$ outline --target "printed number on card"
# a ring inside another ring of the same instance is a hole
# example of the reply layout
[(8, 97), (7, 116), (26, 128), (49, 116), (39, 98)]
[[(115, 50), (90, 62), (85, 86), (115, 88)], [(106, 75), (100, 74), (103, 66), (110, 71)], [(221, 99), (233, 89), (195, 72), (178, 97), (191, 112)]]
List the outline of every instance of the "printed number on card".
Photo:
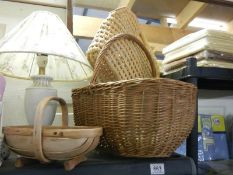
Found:
[(160, 164), (150, 164), (151, 175), (164, 175), (165, 173), (164, 164), (162, 163), (158, 163)]

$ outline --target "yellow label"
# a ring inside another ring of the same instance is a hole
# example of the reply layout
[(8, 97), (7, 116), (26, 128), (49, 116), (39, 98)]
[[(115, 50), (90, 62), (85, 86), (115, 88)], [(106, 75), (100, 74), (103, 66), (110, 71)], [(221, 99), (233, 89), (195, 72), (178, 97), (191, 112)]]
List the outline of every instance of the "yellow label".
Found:
[(200, 117), (200, 115), (198, 115), (198, 133), (201, 133), (202, 131), (202, 127)]
[(220, 115), (213, 115), (211, 116), (212, 124), (212, 128), (213, 132), (225, 132), (225, 128), (224, 117)]

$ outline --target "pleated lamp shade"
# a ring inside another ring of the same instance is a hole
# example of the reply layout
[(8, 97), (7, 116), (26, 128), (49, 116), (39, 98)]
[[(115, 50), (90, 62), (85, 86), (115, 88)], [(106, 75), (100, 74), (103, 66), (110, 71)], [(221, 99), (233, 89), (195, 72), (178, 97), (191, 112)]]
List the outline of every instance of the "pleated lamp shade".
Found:
[(92, 77), (92, 69), (82, 51), (65, 25), (59, 17), (51, 12), (43, 11), (36, 11), (22, 21), (0, 40), (0, 72), (5, 75), (18, 78), (29, 79), (33, 75), (38, 75), (38, 67), (36, 59), (37, 53), (48, 55), (48, 61), (45, 75), (50, 76), (55, 80), (62, 81), (78, 81)]

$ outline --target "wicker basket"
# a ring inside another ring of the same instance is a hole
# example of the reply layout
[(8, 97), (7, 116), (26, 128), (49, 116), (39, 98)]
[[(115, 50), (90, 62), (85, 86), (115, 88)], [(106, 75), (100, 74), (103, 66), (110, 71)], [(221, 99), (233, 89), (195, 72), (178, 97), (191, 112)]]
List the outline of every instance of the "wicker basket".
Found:
[(104, 136), (102, 137), (99, 149), (124, 156), (137, 157), (167, 157), (177, 148), (188, 135), (192, 129), (195, 117), (196, 93), (196, 87), (190, 84), (169, 79), (135, 79), (131, 80), (127, 80), (114, 82), (102, 83), (79, 89), (74, 89), (72, 93), (74, 113), (74, 120), (76, 125), (102, 126), (104, 129)]
[(113, 37), (114, 36), (121, 33), (127, 33), (135, 36), (146, 44), (146, 41), (139, 28), (139, 24), (138, 23), (137, 18), (133, 12), (129, 9), (126, 7), (121, 7), (110, 12), (109, 16), (104, 20), (103, 21), (92, 42), (87, 51), (87, 57), (91, 65), (94, 67), (97, 58), (99, 54), (99, 53), (107, 41)]
[(138, 78), (146, 78), (159, 77), (159, 67), (155, 67), (156, 64), (154, 64), (155, 60), (140, 40), (138, 40), (135, 36), (128, 34), (118, 34), (110, 39), (104, 46), (99, 55), (94, 69), (94, 75), (93, 80), (99, 82), (105, 82), (123, 80)]

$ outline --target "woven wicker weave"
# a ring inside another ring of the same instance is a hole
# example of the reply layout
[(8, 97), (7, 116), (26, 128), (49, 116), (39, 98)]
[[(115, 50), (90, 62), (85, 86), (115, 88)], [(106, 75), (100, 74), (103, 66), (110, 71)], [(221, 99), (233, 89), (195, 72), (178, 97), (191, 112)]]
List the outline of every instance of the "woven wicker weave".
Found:
[(93, 78), (95, 82), (97, 78), (99, 82), (105, 82), (123, 80), (138, 78), (146, 78), (159, 77), (159, 67), (155, 67), (154, 61), (157, 61), (152, 58), (149, 52), (140, 40), (138, 40), (135, 36), (128, 34), (118, 34), (110, 39), (104, 46), (99, 55), (94, 69), (94, 74)]
[(113, 153), (125, 156), (142, 157), (165, 157), (170, 155), (182, 142), (188, 135), (192, 129), (195, 117), (196, 87), (190, 84), (178, 81), (167, 79), (134, 79), (132, 80), (128, 80), (115, 82), (103, 83), (98, 84), (79, 89), (74, 89), (72, 93), (74, 113), (74, 120), (76, 125), (101, 126), (104, 128), (104, 135), (101, 140), (100, 149)]
[(139, 24), (138, 23), (137, 18), (133, 12), (129, 9), (127, 7), (123, 7), (117, 9), (110, 12), (109, 16), (105, 19), (103, 21), (92, 42), (89, 47), (87, 51), (87, 57), (91, 65), (94, 67), (97, 57), (99, 53), (103, 47), (106, 42), (114, 36), (121, 33), (127, 33), (135, 36), (146, 44), (146, 41), (141, 32), (139, 28)]

